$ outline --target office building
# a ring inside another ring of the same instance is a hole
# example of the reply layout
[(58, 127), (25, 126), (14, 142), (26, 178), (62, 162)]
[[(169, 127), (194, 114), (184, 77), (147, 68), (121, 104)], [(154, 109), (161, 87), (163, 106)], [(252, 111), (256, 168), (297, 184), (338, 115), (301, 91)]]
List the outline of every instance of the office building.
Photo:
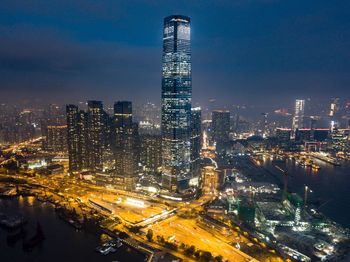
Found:
[(230, 138), (229, 140), (230, 126), (230, 112), (226, 110), (214, 110), (212, 113), (212, 134), (213, 140), (216, 146), (216, 152), (220, 154), (226, 152), (226, 151), (229, 146)]
[(339, 109), (339, 98), (337, 97), (335, 99), (334, 97), (331, 101), (330, 106), (329, 116), (331, 117), (334, 117), (338, 111)]
[(162, 145), (162, 183), (163, 187), (171, 191), (175, 191), (177, 187), (177, 181), (190, 175), (190, 139), (191, 133), (190, 129), (191, 107), (192, 88), (191, 67), (190, 30), (190, 18), (185, 16), (177, 15), (174, 15), (164, 18), (163, 41), (162, 70), (161, 119)]
[(296, 130), (299, 129), (303, 128), (304, 115), (305, 101), (306, 100), (298, 99), (297, 99), (295, 103), (295, 108), (293, 120), (292, 125), (292, 131), (293, 133), (292, 135), (294, 138)]

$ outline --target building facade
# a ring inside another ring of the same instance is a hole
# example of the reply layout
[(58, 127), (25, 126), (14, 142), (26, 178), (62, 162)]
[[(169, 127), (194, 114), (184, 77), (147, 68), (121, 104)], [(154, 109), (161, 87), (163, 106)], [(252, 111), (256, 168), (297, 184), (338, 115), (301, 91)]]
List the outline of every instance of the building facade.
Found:
[(119, 175), (132, 176), (136, 174), (139, 161), (139, 149), (138, 128), (137, 124), (132, 122), (132, 103), (128, 101), (120, 101), (115, 103), (114, 108), (115, 132), (115, 154), (116, 174)]
[(200, 157), (202, 145), (201, 115), (201, 108), (199, 107), (195, 107), (197, 108), (192, 108), (191, 113), (191, 170), (192, 176), (196, 176), (199, 175), (200, 163)]
[(66, 152), (67, 148), (67, 126), (65, 125), (49, 125), (48, 127), (47, 125), (46, 145), (48, 151), (60, 153), (58, 152)]
[(103, 169), (103, 156), (105, 140), (105, 123), (103, 105), (101, 101), (88, 101), (87, 121), (88, 129), (88, 151), (87, 149), (88, 156), (88, 160), (90, 169), (95, 171)]
[(212, 136), (213, 140), (216, 145), (216, 149), (217, 153), (224, 153), (229, 145), (230, 139), (229, 140), (230, 126), (230, 112), (226, 110), (214, 110), (212, 113)]
[(294, 138), (296, 130), (299, 129), (303, 128), (305, 106), (305, 100), (301, 99), (297, 99), (295, 103), (295, 108), (294, 115), (292, 123), (292, 135)]
[(160, 135), (155, 135), (145, 134), (140, 136), (141, 145), (140, 150), (140, 161), (143, 167), (146, 172), (157, 172), (159, 167), (161, 167), (162, 161), (162, 156), (161, 144), (162, 140)]
[(79, 135), (78, 124), (79, 118), (78, 114), (79, 110), (77, 106), (73, 105), (68, 105), (66, 106), (67, 128), (67, 142), (69, 161), (69, 170), (70, 172), (77, 171), (80, 169), (79, 157), (79, 150), (78, 152), (79, 144)]
[(177, 15), (173, 15), (164, 18), (163, 41), (162, 70), (161, 119), (162, 145), (162, 185), (171, 191), (175, 191), (177, 186), (177, 181), (184, 177), (190, 176), (190, 141), (191, 131), (190, 129), (192, 88), (191, 63), (190, 32), (190, 18), (185, 16)]

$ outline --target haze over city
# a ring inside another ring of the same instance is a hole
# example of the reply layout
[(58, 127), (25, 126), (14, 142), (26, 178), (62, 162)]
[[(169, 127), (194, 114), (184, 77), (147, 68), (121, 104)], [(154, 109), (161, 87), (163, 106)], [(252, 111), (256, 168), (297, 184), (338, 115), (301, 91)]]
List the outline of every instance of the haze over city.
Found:
[(350, 83), (349, 43), (350, 7), (346, 1), (283, 1), (277, 0), (193, 1), (4, 1), (0, 7), (0, 262), (31, 261), (72, 262), (121, 261), (176, 262), (183, 261), (218, 262), (277, 262), (350, 261), (350, 205), (349, 182), (350, 160), (350, 99), (348, 87)]
[(159, 104), (159, 93), (161, 58), (161, 21), (164, 16), (175, 13), (186, 14), (192, 18), (193, 80), (193, 100), (203, 105), (210, 99), (215, 99), (220, 105), (243, 104), (252, 104), (256, 106), (266, 106), (266, 104), (293, 105), (293, 100), (299, 97), (325, 101), (331, 96), (349, 97), (347, 91), (350, 85), (349, 42), (349, 3), (345, 1), (280, 1), (276, 0), (226, 1), (38, 1), (5, 1), (0, 5), (0, 51), (1, 101), (25, 102), (46, 102), (63, 103), (99, 99), (110, 103), (117, 99), (127, 99), (139, 103), (150, 101)]

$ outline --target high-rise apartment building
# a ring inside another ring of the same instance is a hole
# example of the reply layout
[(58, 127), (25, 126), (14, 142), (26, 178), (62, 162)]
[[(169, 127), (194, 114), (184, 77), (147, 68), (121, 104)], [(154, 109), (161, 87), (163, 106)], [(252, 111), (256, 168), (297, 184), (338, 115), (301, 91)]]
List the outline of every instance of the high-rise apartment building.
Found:
[(105, 140), (105, 114), (103, 109), (103, 105), (101, 101), (88, 101), (87, 122), (88, 130), (87, 131), (88, 137), (88, 148), (87, 152), (89, 157), (88, 158), (90, 169), (95, 170), (103, 170), (103, 156)]
[(139, 161), (139, 149), (138, 128), (137, 124), (132, 122), (132, 103), (128, 101), (120, 101), (115, 103), (114, 107), (115, 127), (115, 154), (116, 174), (119, 175), (132, 176), (136, 174)]
[(140, 161), (145, 171), (150, 172), (157, 172), (158, 168), (161, 167), (161, 158), (162, 160), (161, 153), (162, 155), (161, 144), (162, 140), (160, 135), (144, 134), (140, 136)]
[(202, 145), (202, 132), (201, 127), (202, 129), (201, 120), (201, 107), (191, 108), (191, 172), (193, 176), (199, 175), (200, 163), (200, 156)]
[(55, 152), (65, 152), (67, 149), (67, 126), (65, 125), (49, 125), (48, 127), (47, 125), (46, 145), (48, 151)]
[(79, 145), (79, 135), (78, 124), (79, 118), (78, 114), (79, 110), (77, 106), (73, 105), (68, 105), (66, 106), (67, 128), (67, 141), (69, 160), (69, 171), (71, 172), (80, 170), (79, 155), (78, 149)]

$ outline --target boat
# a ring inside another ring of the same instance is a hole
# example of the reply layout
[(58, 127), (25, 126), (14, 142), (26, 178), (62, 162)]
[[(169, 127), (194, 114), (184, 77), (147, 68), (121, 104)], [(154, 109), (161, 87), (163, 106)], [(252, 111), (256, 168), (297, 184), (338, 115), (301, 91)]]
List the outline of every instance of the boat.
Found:
[(112, 253), (116, 252), (117, 248), (121, 247), (122, 245), (122, 243), (120, 239), (115, 240), (117, 241), (113, 240), (109, 241), (96, 248), (96, 251), (102, 253), (100, 254), (106, 255), (110, 253), (111, 251)]
[(320, 166), (316, 164), (312, 164), (312, 169), (315, 170), (319, 170), (321, 167)]

